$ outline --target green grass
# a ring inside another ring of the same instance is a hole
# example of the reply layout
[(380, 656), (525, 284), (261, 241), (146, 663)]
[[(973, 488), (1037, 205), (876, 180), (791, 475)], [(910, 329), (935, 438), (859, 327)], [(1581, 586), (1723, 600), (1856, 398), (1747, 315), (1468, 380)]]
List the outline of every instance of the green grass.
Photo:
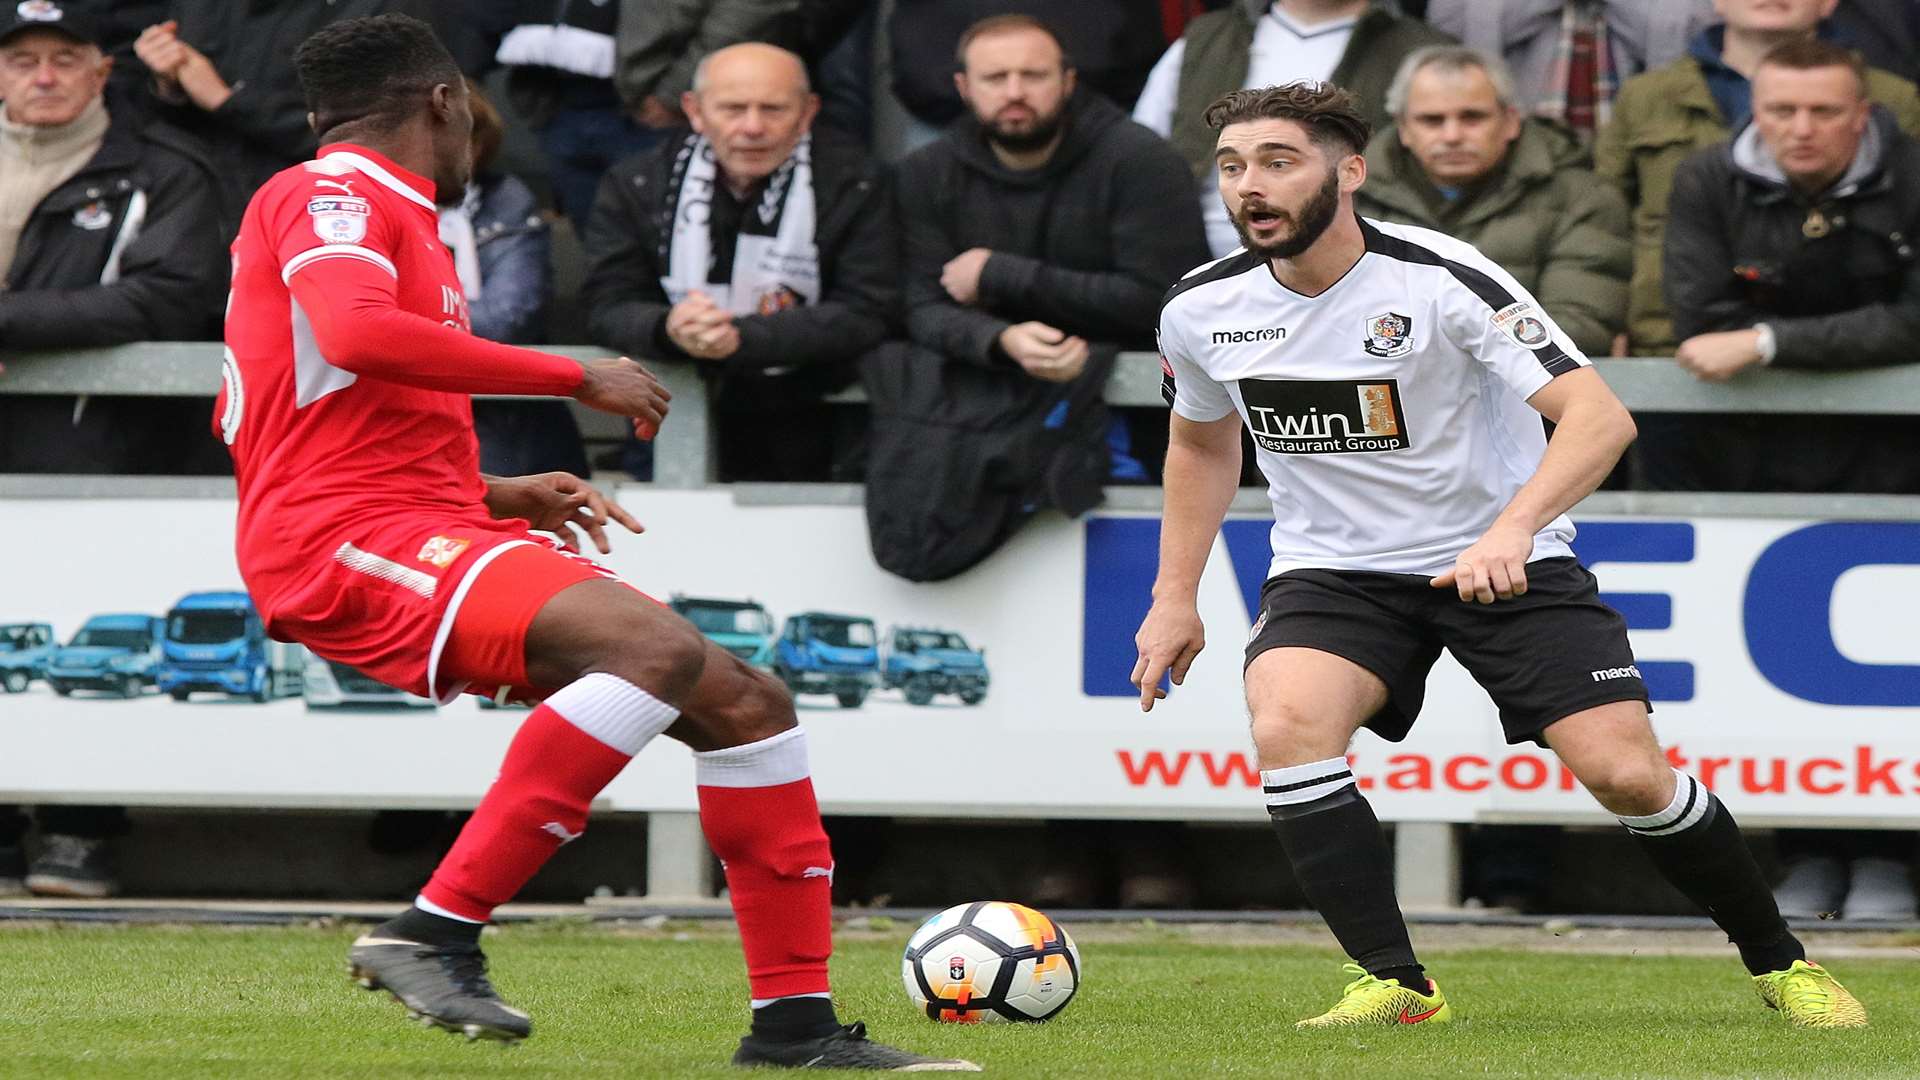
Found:
[[(999, 1077), (1356, 1077), (1365, 1075), (1547, 1077), (1920, 1076), (1920, 992), (1912, 959), (1846, 960), (1833, 965), (1870, 1008), (1875, 1025), (1862, 1033), (1790, 1030), (1761, 1005), (1732, 958), (1603, 956), (1550, 951), (1461, 951), (1429, 956), (1460, 1017), (1453, 1026), (1308, 1035), (1291, 1031), (1290, 1022), (1330, 1005), (1343, 979), (1331, 951), (1291, 945), (1206, 945), (1167, 930), (1086, 929), (1080, 940), (1088, 977), (1079, 999), (1050, 1025), (934, 1026), (910, 1011), (898, 980), (898, 955), (907, 928), (844, 937), (833, 966), (842, 1017), (865, 1019), (878, 1036), (922, 1051), (969, 1056)], [(565, 924), (508, 928), (488, 940), (500, 986), (537, 1017), (537, 1037), (514, 1049), (477, 1044), (407, 1025), (391, 999), (355, 990), (343, 974), (343, 955), (354, 930), (0, 926), (0, 1077), (262, 1077), (550, 1077), (568, 1080), (719, 1075), (742, 1026), (746, 989), (734, 938), (709, 927), (628, 933)]]

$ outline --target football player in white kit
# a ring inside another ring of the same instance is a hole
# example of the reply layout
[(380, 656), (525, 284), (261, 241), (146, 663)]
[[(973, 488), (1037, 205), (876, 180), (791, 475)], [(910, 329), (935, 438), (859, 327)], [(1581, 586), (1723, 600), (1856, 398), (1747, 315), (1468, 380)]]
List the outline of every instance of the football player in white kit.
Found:
[(1171, 415), (1159, 569), (1133, 675), (1145, 710), (1163, 695), (1162, 676), (1180, 684), (1204, 643), (1196, 585), (1238, 482), (1243, 424), (1250, 432), (1274, 508), (1273, 558), (1245, 663), (1246, 693), (1268, 810), (1298, 880), (1355, 964), (1339, 1003), (1300, 1027), (1447, 1022), (1452, 1009), (1416, 959), (1394, 892), (1390, 850), (1344, 756), (1360, 726), (1397, 742), (1418, 716), (1428, 670), (1444, 646), (1494, 698), (1507, 741), (1545, 744), (1631, 833), (1662, 874), (1727, 931), (1764, 1002), (1797, 1025), (1864, 1027), (1865, 1009), (1806, 953), (1784, 922), (1731, 814), (1702, 784), (1668, 765), (1650, 727), (1648, 700), (1620, 615), (1599, 601), (1594, 578), (1572, 557), (1569, 510), (1605, 478), (1636, 433), (1631, 417), (1575, 346), (1513, 278), (1469, 245), (1433, 231), (1358, 218), (1351, 199), (1365, 181), (1368, 126), (1345, 91), (1321, 83), (1233, 91), (1209, 107), (1221, 194), (1244, 248), (1190, 273), (1167, 294), (1159, 329)]

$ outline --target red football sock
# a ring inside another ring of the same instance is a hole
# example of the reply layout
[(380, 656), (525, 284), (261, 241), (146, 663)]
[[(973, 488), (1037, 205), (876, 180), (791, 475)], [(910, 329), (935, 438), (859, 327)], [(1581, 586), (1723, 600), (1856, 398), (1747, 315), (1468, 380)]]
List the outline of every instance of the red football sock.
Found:
[(797, 728), (762, 741), (728, 749), (695, 754), (700, 818), (709, 844), (723, 864), (748, 967), (751, 995), (755, 1001), (828, 992), (828, 961), (831, 951), (831, 880), (833, 860), (808, 774), (804, 733)]
[(499, 775), (420, 895), (423, 899), (461, 918), (485, 922), (494, 908), (515, 896), (557, 849), (584, 832), (590, 803), (617, 775), (641, 746), (679, 716), (676, 710), (629, 683), (609, 674), (595, 673), (567, 686), (534, 710), (515, 735)]

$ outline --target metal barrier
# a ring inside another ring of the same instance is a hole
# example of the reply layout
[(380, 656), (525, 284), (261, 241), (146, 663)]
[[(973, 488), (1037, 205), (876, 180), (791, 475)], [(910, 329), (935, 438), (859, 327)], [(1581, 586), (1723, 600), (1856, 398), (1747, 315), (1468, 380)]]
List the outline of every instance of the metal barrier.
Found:
[[(1920, 412), (1920, 365), (1832, 372), (1760, 369), (1719, 385), (1699, 382), (1666, 358), (1597, 359), (1596, 366), (1626, 405), (1636, 413), (1782, 413), (1909, 414)], [(218, 392), (223, 350), (218, 342), (149, 342), (108, 348), (0, 354), (0, 394), (122, 395), (210, 397)], [(712, 431), (708, 421), (705, 385), (691, 366), (663, 363), (654, 369), (675, 397), (671, 418), (655, 441), (655, 486), (677, 488), (699, 487), (712, 482)], [(1159, 361), (1153, 353), (1123, 353), (1105, 390), (1108, 403), (1119, 406), (1161, 406)], [(618, 433), (619, 420), (576, 406), (585, 431), (605, 435)], [(616, 355), (594, 346), (539, 346), (580, 361)], [(859, 403), (866, 399), (858, 386), (833, 397), (837, 403)]]
[[(1634, 412), (1908, 414), (1920, 412), (1920, 366), (1826, 373), (1762, 369), (1725, 384), (1701, 384), (1665, 358), (1601, 359), (1595, 365)], [(0, 394), (117, 395), (211, 397), (220, 384), (220, 343), (144, 343), (104, 349), (0, 354)], [(1600, 492), (1579, 507), (1588, 515), (1806, 517), (1864, 520), (1920, 520), (1920, 496), (1754, 495), (1630, 492)], [(656, 488), (693, 489), (712, 484), (712, 439), (704, 381), (687, 365), (661, 365), (656, 370), (674, 395), (673, 413), (656, 443)], [(231, 498), (232, 481), (222, 478), (0, 475), (0, 498)], [(1444, 823), (1407, 822), (1398, 826), (1397, 875), (1402, 900), (1410, 907), (1445, 907), (1458, 901), (1458, 828)], [(695, 814), (655, 812), (649, 818), (649, 881), (654, 897), (711, 895), (710, 864)], [(839, 484), (747, 484), (729, 489), (737, 504), (854, 505), (863, 497), (859, 486)], [(1105, 391), (1109, 404), (1137, 407), (1160, 406), (1160, 369), (1152, 353), (1125, 353)], [(1158, 488), (1110, 489), (1106, 509), (1153, 513), (1162, 504)], [(617, 434), (623, 425), (615, 418), (581, 409), (582, 427), (599, 435)], [(1255, 516), (1267, 510), (1264, 491), (1243, 490), (1233, 503), (1235, 512)], [(591, 347), (557, 346), (546, 349), (581, 361), (613, 354)], [(833, 400), (856, 404), (865, 398), (856, 387)]]

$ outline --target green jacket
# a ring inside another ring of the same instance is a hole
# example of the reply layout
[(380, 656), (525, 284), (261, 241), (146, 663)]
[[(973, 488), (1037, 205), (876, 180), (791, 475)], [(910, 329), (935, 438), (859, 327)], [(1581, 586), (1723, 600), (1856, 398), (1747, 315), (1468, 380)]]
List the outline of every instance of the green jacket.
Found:
[[(1236, 0), (1222, 8), (1202, 15), (1188, 22), (1170, 141), (1202, 183), (1213, 180), (1216, 134), (1204, 123), (1204, 111), (1221, 96), (1246, 86), (1255, 27), (1269, 6), (1268, 0)], [(1344, 52), (1330, 79), (1352, 93), (1375, 128), (1389, 121), (1385, 106), (1386, 90), (1404, 57), (1419, 47), (1454, 42), (1453, 38), (1377, 3), (1359, 18)]]
[[(1635, 355), (1670, 354), (1678, 346), (1663, 296), (1662, 247), (1673, 177), (1680, 165), (1693, 151), (1726, 140), (1732, 135), (1713, 98), (1698, 60), (1688, 57), (1625, 81), (1613, 103), (1612, 120), (1599, 131), (1594, 150), (1596, 171), (1620, 186), (1633, 210), (1633, 266), (1628, 315), (1629, 352)], [(1920, 136), (1920, 93), (1910, 81), (1874, 68), (1868, 72), (1868, 97), (1887, 108), (1904, 131)]]
[(1511, 274), (1586, 354), (1604, 356), (1626, 320), (1628, 282), (1632, 267), (1627, 205), (1617, 191), (1595, 179), (1582, 144), (1568, 131), (1543, 121), (1526, 121), (1504, 164), (1477, 189), (1448, 204), (1440, 198), (1413, 155), (1400, 142), (1396, 128), (1388, 127), (1375, 136), (1367, 151), (1368, 178), (1356, 196), (1356, 207), (1367, 217), (1433, 229), (1472, 244)]

